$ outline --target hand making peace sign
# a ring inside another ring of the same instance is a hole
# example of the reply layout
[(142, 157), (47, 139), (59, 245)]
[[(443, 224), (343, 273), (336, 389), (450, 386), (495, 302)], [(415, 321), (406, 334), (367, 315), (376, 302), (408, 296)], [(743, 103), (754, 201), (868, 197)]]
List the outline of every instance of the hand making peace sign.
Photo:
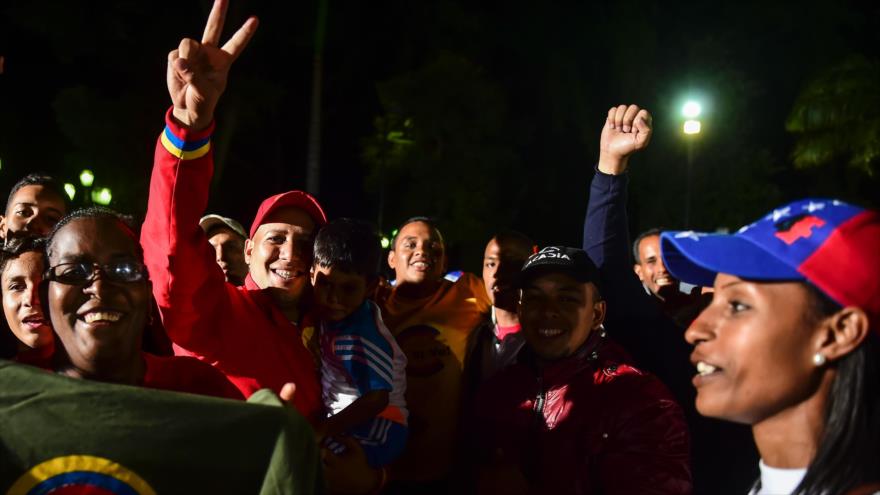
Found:
[(222, 47), (218, 47), (228, 7), (228, 0), (215, 0), (206, 25), (201, 43), (189, 38), (183, 39), (178, 48), (168, 54), (167, 81), (168, 88), (173, 104), (173, 116), (185, 126), (197, 130), (207, 127), (213, 119), (215, 107), (226, 86), (229, 69), (247, 45), (255, 32), (258, 24), (257, 17), (250, 17)]

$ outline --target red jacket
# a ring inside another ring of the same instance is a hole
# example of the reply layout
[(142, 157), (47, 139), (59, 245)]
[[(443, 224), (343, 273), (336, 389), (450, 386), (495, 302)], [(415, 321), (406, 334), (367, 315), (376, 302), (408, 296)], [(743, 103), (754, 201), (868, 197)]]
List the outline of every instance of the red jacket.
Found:
[(628, 495), (637, 494), (690, 494), (692, 489), (689, 461), (689, 437), (682, 411), (660, 380), (626, 364), (625, 352), (618, 346), (595, 333), (577, 354), (537, 371), (526, 349), (519, 363), (507, 368), (485, 383), (478, 394), (475, 425), (477, 466), (488, 466), (494, 463), (513, 463), (528, 480), (531, 493)]
[(268, 295), (257, 288), (238, 288), (226, 282), (222, 271), (215, 261), (215, 254), (198, 222), (206, 207), (213, 166), (210, 139), (214, 126), (194, 133), (173, 123), (169, 110), (166, 116), (166, 127), (157, 144), (150, 187), (148, 208), (141, 235), (141, 241), (155, 296), (165, 328), (178, 354), (194, 356), (213, 365), (225, 374), (247, 397), (260, 388), (270, 388), (277, 393), (286, 382), (295, 382), (294, 406), (307, 418), (315, 420), (322, 408), (320, 384), (312, 356), (304, 346), (299, 327), (287, 320)]
[(242, 392), (231, 383), (223, 374), (213, 367), (192, 357), (182, 356), (157, 356), (144, 352), (145, 372), (141, 386), (149, 388), (240, 400), (244, 399)]

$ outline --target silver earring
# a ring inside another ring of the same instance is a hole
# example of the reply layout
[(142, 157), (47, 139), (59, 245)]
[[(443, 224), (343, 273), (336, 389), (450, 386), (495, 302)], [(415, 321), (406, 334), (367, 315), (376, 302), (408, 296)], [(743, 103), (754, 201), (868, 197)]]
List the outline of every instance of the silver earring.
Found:
[(820, 367), (824, 365), (826, 363), (827, 359), (825, 355), (818, 352), (814, 354), (813, 358), (813, 362), (815, 366)]
[(604, 338), (605, 336), (606, 338), (606, 331), (603, 323), (598, 326), (598, 328), (600, 331), (600, 337)]

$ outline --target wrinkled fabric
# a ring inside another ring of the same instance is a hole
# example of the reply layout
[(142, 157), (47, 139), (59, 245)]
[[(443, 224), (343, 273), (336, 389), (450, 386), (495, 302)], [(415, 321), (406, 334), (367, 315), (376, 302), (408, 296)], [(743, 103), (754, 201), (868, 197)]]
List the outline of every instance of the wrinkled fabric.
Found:
[(627, 364), (626, 354), (612, 342), (595, 333), (576, 355), (538, 369), (527, 348), (516, 364), (502, 371), (484, 384), (478, 395), (473, 430), (477, 466), (485, 466), (502, 461), (516, 465), (528, 481), (532, 493), (629, 495), (634, 494), (690, 494), (692, 489), (689, 455), (689, 436), (681, 409), (663, 384), (654, 377)]

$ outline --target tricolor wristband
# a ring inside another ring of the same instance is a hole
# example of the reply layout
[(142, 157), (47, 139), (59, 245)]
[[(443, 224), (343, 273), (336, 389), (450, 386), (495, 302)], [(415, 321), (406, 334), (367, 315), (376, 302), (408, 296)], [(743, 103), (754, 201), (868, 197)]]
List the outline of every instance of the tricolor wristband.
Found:
[(160, 137), (160, 141), (165, 149), (172, 155), (183, 160), (193, 160), (204, 156), (211, 150), (211, 139), (214, 128), (213, 121), (207, 128), (200, 130), (191, 130), (180, 125), (173, 116), (173, 107), (167, 111), (165, 116), (166, 126)]
[(178, 137), (174, 134), (169, 126), (166, 126), (160, 137), (161, 142), (165, 149), (174, 156), (183, 160), (190, 160), (202, 157), (210, 151), (211, 143), (211, 139), (210, 135), (198, 140), (188, 142)]

